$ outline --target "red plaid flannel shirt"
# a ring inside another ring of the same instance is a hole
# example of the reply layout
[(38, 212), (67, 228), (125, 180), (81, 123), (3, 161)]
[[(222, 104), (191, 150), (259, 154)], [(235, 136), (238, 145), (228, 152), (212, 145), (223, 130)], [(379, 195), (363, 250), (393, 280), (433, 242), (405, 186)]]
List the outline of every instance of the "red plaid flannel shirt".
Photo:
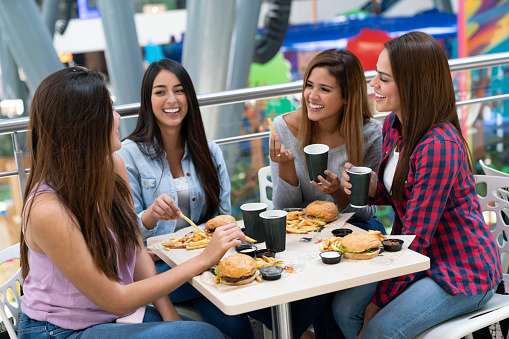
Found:
[(377, 290), (372, 301), (381, 308), (395, 298), (414, 282), (424, 277), (430, 277), (449, 294), (479, 295), (495, 287), (502, 279), (500, 256), (495, 240), (484, 221), (475, 188), (475, 181), (469, 168), (467, 157), (461, 139), (453, 125), (446, 123), (439, 124), (426, 133), (411, 155), (409, 170), (404, 191), (404, 201), (395, 201), (387, 191), (383, 183), (383, 172), (389, 156), (396, 145), (401, 146), (401, 135), (398, 127), (400, 123), (393, 113), (385, 119), (383, 130), (383, 146), (384, 156), (378, 174), (378, 185), (376, 198), (373, 203), (383, 205), (392, 205), (396, 214), (392, 234), (415, 234), (416, 238), (409, 248), (429, 257), (431, 265), (429, 270), (382, 281), (378, 285)]

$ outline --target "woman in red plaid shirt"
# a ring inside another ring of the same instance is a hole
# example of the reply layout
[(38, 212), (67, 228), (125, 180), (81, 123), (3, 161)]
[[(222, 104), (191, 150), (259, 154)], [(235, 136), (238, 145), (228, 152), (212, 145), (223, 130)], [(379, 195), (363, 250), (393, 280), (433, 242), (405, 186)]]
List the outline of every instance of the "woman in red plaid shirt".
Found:
[[(372, 174), (370, 192), (374, 204), (391, 205), (396, 211), (392, 234), (416, 234), (409, 248), (430, 257), (431, 266), (429, 270), (339, 292), (335, 298), (333, 308), (335, 319), (347, 338), (356, 338), (359, 332), (363, 338), (412, 338), (427, 329), (450, 318), (478, 309), (490, 299), (502, 278), (499, 252), (495, 240), (484, 221), (477, 196), (467, 144), (462, 135), (456, 109), (454, 90), (447, 58), (440, 45), (426, 33), (412, 32), (387, 42), (378, 60), (376, 77), (370, 82), (375, 92), (377, 110), (393, 112), (385, 119), (383, 131), (383, 158), (378, 174)], [(343, 173), (341, 184), (349, 195), (351, 186), (347, 173)]]

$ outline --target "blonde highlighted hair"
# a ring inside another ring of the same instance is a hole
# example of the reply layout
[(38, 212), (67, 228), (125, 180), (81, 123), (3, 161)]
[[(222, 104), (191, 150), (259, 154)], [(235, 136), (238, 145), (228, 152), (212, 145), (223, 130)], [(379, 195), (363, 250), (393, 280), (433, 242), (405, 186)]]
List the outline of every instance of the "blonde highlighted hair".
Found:
[(308, 79), (312, 71), (316, 68), (325, 68), (335, 78), (341, 92), (344, 104), (340, 112), (338, 112), (339, 118), (337, 127), (341, 136), (345, 139), (346, 148), (349, 161), (355, 165), (363, 165), (363, 126), (372, 116), (367, 100), (367, 88), (363, 70), (359, 60), (355, 55), (348, 51), (331, 49), (321, 52), (312, 59), (307, 68), (304, 78), (302, 96), (302, 103), (301, 116), (298, 136), (301, 148), (312, 143), (313, 134), (316, 127), (316, 123), (308, 119), (308, 114), (306, 104), (305, 106), (304, 92)]

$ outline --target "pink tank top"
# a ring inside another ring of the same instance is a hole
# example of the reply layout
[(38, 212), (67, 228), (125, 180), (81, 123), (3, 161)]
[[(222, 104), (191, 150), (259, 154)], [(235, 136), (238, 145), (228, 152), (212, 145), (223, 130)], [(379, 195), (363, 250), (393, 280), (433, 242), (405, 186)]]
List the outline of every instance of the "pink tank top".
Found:
[[(96, 305), (75, 287), (53, 263), (45, 254), (34, 251), (29, 248), (28, 252), (29, 272), (23, 284), (24, 295), (21, 299), (21, 309), (26, 315), (35, 320), (46, 321), (66, 329), (78, 330), (97, 324), (111, 322), (119, 317), (106, 311)], [(133, 282), (136, 251), (132, 251), (127, 262), (119, 264), (119, 276), (121, 284), (129, 284)], [(53, 192), (52, 188), (45, 184), (41, 184), (34, 195), (46, 192)]]

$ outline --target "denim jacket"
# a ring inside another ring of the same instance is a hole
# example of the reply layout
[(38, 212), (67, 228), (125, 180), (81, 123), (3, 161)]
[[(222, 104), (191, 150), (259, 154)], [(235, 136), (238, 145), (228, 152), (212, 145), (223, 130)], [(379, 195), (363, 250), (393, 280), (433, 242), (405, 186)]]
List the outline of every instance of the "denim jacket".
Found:
[[(178, 204), (178, 199), (172, 175), (167, 161), (153, 160), (143, 154), (136, 143), (131, 140), (127, 139), (122, 142), (122, 148), (118, 152), (124, 161), (127, 169), (130, 186), (136, 212), (140, 218), (142, 214), (154, 201), (161, 193), (166, 193)], [(206, 196), (186, 144), (181, 164), (184, 174), (189, 178), (190, 202), (190, 217), (196, 224), (204, 218), (206, 211)], [(218, 145), (209, 141), (208, 145), (218, 174), (220, 185), (220, 204), (217, 214), (231, 214), (230, 192), (231, 187), (226, 165), (221, 150)], [(150, 237), (174, 232), (177, 220), (159, 220), (153, 229), (147, 229), (140, 222), (143, 239)]]

